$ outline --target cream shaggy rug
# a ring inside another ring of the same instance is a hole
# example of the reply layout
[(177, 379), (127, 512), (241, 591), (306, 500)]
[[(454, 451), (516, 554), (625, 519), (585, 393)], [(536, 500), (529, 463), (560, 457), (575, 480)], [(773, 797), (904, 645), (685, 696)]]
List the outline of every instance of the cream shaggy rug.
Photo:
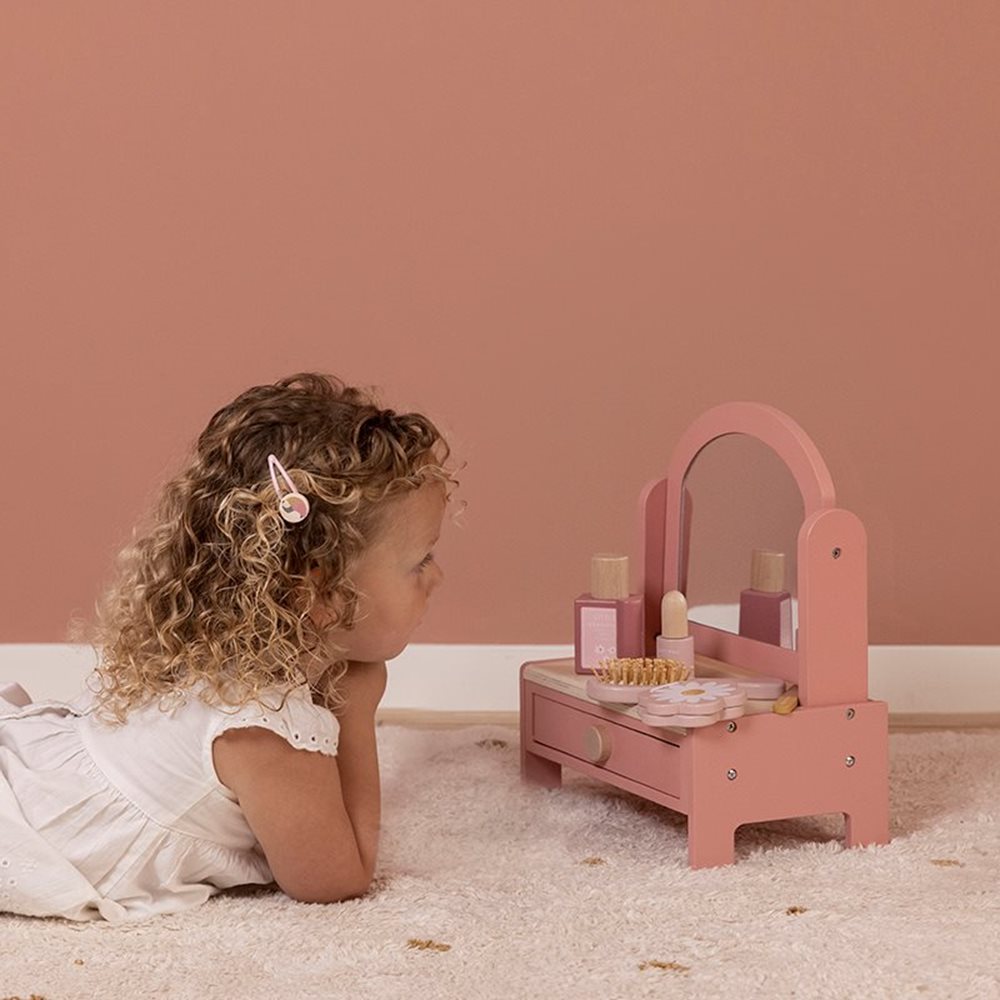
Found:
[(616, 998), (946, 998), (986, 1000), (1000, 996), (1000, 732), (892, 735), (892, 843), (886, 847), (844, 850), (841, 817), (821, 817), (743, 827), (738, 832), (736, 866), (695, 872), (687, 869), (684, 817), (568, 772), (563, 789), (550, 791), (520, 785), (516, 730), (493, 726), (450, 730), (380, 729), (384, 780), (384, 838), (377, 886), (366, 898), (337, 905), (297, 904), (270, 888), (222, 894), (195, 911), (124, 928), (0, 916), (0, 997), (88, 1000), (95, 998), (439, 998), (581, 1000)]

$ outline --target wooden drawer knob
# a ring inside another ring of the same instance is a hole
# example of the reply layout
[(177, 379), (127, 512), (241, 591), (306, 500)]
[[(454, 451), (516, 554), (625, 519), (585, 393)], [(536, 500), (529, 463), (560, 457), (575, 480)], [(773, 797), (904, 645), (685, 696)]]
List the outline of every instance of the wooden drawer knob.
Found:
[(607, 761), (612, 751), (611, 733), (606, 726), (591, 726), (584, 732), (584, 754), (587, 759), (596, 764), (602, 764)]

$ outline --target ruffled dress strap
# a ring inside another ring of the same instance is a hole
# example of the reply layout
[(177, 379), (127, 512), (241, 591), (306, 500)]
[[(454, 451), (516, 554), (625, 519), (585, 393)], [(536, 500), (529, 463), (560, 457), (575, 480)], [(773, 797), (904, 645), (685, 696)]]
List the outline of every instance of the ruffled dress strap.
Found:
[(211, 763), (212, 744), (214, 740), (230, 729), (245, 728), (264, 728), (276, 733), (294, 748), (334, 756), (338, 753), (339, 723), (330, 711), (313, 703), (306, 685), (290, 690), (283, 698), (280, 694), (269, 693), (259, 702), (252, 702), (234, 710), (219, 711), (209, 727), (204, 750), (209, 773), (215, 773)]

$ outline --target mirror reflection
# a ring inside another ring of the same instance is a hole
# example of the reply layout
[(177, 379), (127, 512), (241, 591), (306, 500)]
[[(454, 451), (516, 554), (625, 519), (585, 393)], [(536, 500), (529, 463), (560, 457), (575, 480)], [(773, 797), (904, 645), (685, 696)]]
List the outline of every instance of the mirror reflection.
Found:
[(796, 576), (796, 552), (798, 531), (805, 515), (800, 491), (788, 467), (769, 446), (749, 435), (733, 433), (712, 440), (694, 458), (684, 479), (685, 517), (688, 523), (686, 592), (690, 620), (793, 649), (797, 625)]

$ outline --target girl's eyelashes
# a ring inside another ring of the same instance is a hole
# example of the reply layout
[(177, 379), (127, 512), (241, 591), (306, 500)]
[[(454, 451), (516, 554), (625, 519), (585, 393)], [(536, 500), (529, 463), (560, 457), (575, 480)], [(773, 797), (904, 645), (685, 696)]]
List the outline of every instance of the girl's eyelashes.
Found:
[(418, 563), (417, 568), (419, 572), (427, 568), (434, 560), (434, 552), (430, 552)]

